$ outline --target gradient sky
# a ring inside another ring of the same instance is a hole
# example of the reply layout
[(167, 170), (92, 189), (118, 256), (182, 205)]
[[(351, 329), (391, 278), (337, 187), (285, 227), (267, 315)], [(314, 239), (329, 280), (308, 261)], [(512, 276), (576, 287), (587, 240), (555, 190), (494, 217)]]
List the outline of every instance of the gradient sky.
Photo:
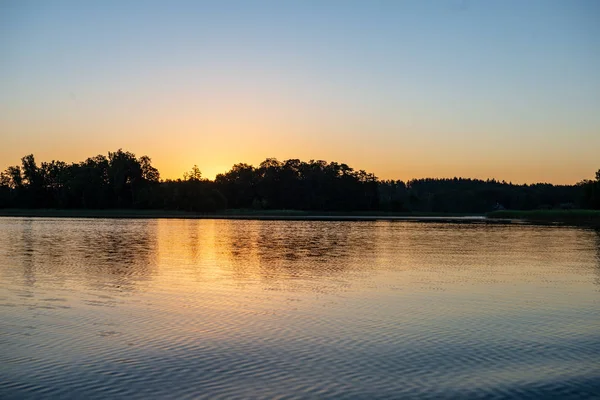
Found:
[(314, 159), (343, 162), (383, 178), (448, 177), (458, 176), (503, 179), (514, 182), (574, 183), (593, 176), (600, 164), (600, 1), (552, 0), (329, 1), (325, 0), (287, 1), (16, 1), (0, 0), (0, 169), (19, 163), (23, 155), (33, 153), (40, 162), (58, 159), (70, 162), (122, 148), (140, 155), (148, 154), (164, 179), (180, 177), (196, 163), (209, 179), (240, 161), (258, 165), (265, 157)]

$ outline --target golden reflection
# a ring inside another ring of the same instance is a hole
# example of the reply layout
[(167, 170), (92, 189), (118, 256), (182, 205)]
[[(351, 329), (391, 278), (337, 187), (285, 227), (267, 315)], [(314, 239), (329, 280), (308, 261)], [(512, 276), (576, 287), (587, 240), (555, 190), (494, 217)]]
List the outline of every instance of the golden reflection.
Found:
[(161, 268), (160, 275), (169, 275), (173, 280), (188, 279), (198, 281), (214, 278), (219, 275), (217, 248), (215, 244), (215, 225), (218, 221), (210, 220), (203, 220), (201, 224), (199, 220), (186, 219), (174, 220), (161, 219), (157, 221), (157, 229), (156, 233), (158, 242), (157, 257), (160, 261)]
[(200, 284), (213, 290), (229, 285), (252, 285), (260, 290), (262, 285), (278, 286), (282, 284), (292, 284), (292, 280), (303, 279), (314, 280), (335, 276), (341, 277), (352, 271), (365, 270), (356, 253), (369, 244), (363, 243), (361, 234), (352, 233), (358, 228), (350, 224), (333, 222), (329, 224), (313, 222), (255, 221), (196, 220), (160, 220), (158, 230), (159, 258), (161, 266), (160, 276), (169, 280), (171, 285), (178, 288), (187, 287), (193, 290)]
[[(114, 292), (141, 290), (156, 293), (187, 293), (189, 302), (206, 301), (206, 296), (215, 295), (222, 304), (235, 304), (237, 289), (253, 295), (275, 290), (290, 290), (306, 293), (332, 293), (376, 287), (379, 293), (391, 290), (418, 291), (441, 290), (467, 291), (474, 286), (500, 291), (522, 285), (552, 286), (560, 289), (600, 283), (600, 231), (564, 227), (509, 225), (394, 222), (347, 222), (160, 219), (156, 220), (94, 220), (14, 219), (5, 224), (0, 240), (7, 250), (0, 254), (0, 274), (6, 279), (20, 279), (25, 287), (42, 287), (48, 279), (70, 289), (81, 286)], [(15, 267), (21, 271), (21, 275), (14, 275)]]

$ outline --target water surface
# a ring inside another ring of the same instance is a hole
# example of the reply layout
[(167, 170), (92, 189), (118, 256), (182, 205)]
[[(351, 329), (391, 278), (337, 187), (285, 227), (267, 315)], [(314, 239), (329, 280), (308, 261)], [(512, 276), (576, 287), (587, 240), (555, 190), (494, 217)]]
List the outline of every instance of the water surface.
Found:
[(0, 398), (401, 398), (597, 398), (600, 391), (600, 232), (570, 227), (393, 221), (336, 222), (332, 221), (157, 220), (0, 218)]

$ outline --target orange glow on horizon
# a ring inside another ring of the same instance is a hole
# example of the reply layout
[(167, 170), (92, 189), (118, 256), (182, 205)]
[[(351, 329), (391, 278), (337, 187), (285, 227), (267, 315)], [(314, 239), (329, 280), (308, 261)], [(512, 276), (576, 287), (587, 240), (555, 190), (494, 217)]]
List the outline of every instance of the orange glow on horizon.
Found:
[(14, 1), (0, 7), (2, 26), (0, 82), (0, 172), (32, 153), (38, 162), (56, 160), (75, 162), (121, 148), (139, 156), (149, 155), (164, 179), (178, 179), (195, 164), (209, 180), (238, 162), (257, 165), (266, 158), (334, 161), (373, 173), (381, 179), (408, 179), (432, 177), (491, 178), (519, 183), (572, 184), (593, 176), (599, 167), (597, 153), (600, 148), (600, 78), (599, 28), (596, 5), (589, 2), (543, 2), (515, 7), (507, 2), (481, 2), (458, 13), (449, 12), (446, 2), (349, 2), (333, 7), (304, 2), (251, 3), (189, 2), (173, 7), (164, 2), (146, 4), (141, 14), (137, 6), (122, 7), (119, 2), (77, 2), (78, 7)]
[[(159, 170), (161, 179), (181, 179), (194, 165), (198, 165), (203, 177), (212, 180), (220, 173), (224, 173), (230, 170), (234, 164), (245, 163), (257, 167), (265, 158), (276, 158), (281, 161), (296, 158), (307, 162), (312, 159), (333, 162), (344, 163), (357, 170), (361, 169), (373, 173), (380, 179), (387, 180), (391, 179), (405, 181), (422, 178), (448, 178), (459, 177), (477, 179), (493, 179), (520, 184), (544, 183), (561, 184), (574, 184), (585, 179), (592, 179), (599, 166), (590, 162), (580, 165), (567, 161), (550, 167), (545, 163), (528, 161), (502, 163), (501, 161), (484, 163), (479, 159), (445, 160), (426, 162), (424, 157), (419, 161), (403, 157), (397, 162), (387, 160), (367, 152), (356, 154), (325, 156), (321, 150), (313, 155), (307, 150), (298, 151), (295, 156), (293, 150), (267, 152), (260, 149), (253, 151), (248, 148), (246, 156), (242, 152), (226, 151), (220, 153), (206, 148), (196, 152), (192, 149), (182, 149), (181, 154), (171, 151), (166, 154), (155, 149), (148, 148), (144, 151), (136, 150), (136, 146), (112, 146), (109, 151), (116, 151), (119, 147), (132, 152), (138, 156), (147, 155), (151, 157), (153, 165)], [(22, 156), (33, 153), (38, 163), (54, 160), (61, 160), (68, 163), (82, 161), (86, 158), (100, 154), (107, 155), (108, 151), (102, 151), (91, 149), (83, 153), (77, 149), (61, 148), (60, 151), (45, 149), (21, 151), (18, 156), (8, 156), (0, 149), (0, 171), (12, 165), (20, 165)]]

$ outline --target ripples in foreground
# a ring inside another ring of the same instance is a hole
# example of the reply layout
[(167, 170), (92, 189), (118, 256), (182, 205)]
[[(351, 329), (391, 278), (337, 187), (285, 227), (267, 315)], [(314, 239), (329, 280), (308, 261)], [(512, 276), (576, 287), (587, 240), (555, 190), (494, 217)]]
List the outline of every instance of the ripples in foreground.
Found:
[(600, 232), (591, 230), (548, 226), (391, 222), (46, 219), (0, 217), (0, 398), (425, 398), (598, 398), (600, 394)]

